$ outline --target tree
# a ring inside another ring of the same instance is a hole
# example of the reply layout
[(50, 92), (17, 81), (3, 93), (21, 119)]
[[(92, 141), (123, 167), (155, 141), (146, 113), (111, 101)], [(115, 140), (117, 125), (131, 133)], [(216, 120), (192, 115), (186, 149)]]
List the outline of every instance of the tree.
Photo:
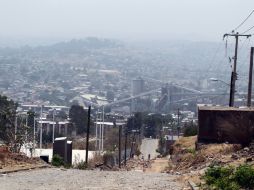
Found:
[(194, 136), (197, 135), (198, 131), (198, 125), (193, 123), (192, 121), (191, 123), (189, 123), (185, 124), (184, 131), (184, 137)]
[(150, 137), (150, 136), (155, 138), (156, 136), (160, 136), (160, 131), (161, 133), (162, 127), (163, 125), (167, 125), (172, 119), (171, 115), (152, 114), (151, 114), (150, 115), (146, 115), (146, 117), (144, 119), (144, 126), (145, 124), (144, 135), (146, 137)]
[(27, 112), (27, 118), (28, 116), (27, 120), (27, 124), (30, 129), (33, 129), (34, 123), (35, 112), (30, 110)]
[[(10, 150), (14, 152), (19, 152), (22, 146), (28, 138), (27, 132), (28, 128), (21, 119), (21, 122), (15, 122), (19, 120), (18, 119), (16, 113), (17, 103), (11, 100), (10, 100), (5, 96), (1, 96), (0, 94), (0, 138), (8, 147), (9, 145)], [(15, 127), (18, 130), (16, 131), (15, 132)]]
[[(58, 115), (57, 116), (62, 119), (67, 119), (68, 117), (66, 113), (62, 110), (58, 113)], [(52, 115), (52, 117), (53, 117), (53, 116)]]
[(133, 115), (135, 116), (133, 116), (129, 118), (128, 117), (127, 125), (128, 131), (135, 130), (141, 130), (141, 128), (143, 124), (143, 114), (140, 112), (138, 112)]
[(17, 106), (12, 100), (8, 100), (7, 97), (3, 96), (0, 95), (0, 139), (7, 143), (9, 142), (11, 134), (9, 133), (13, 133), (15, 129), (15, 125), (16, 111)]
[(72, 105), (69, 112), (69, 116), (76, 129), (77, 133), (78, 134), (82, 134), (86, 132), (87, 132), (87, 126), (88, 114), (86, 110), (81, 106), (77, 105)]

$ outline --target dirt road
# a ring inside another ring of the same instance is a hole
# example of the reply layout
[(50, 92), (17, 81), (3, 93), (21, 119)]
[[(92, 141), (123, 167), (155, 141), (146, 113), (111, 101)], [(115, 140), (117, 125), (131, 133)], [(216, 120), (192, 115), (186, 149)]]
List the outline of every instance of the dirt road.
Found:
[(143, 190), (147, 189), (162, 190), (166, 189), (169, 190), (178, 190), (183, 189), (182, 185), (177, 182), (175, 177), (171, 175), (159, 173), (147, 173), (131, 171), (127, 172), (128, 171), (108, 171), (86, 170), (72, 170), (74, 169), (65, 170), (51, 168), (47, 169), (41, 169), (21, 172), (4, 175), (0, 176), (0, 190), (34, 190), (32, 189), (40, 190), (84, 190), (92, 189), (115, 190)]
[(157, 158), (157, 159), (152, 161), (151, 165), (152, 166), (148, 168), (144, 171), (148, 172), (159, 173), (164, 172), (169, 165), (169, 162), (167, 158)]
[(156, 150), (158, 147), (158, 139), (154, 139), (146, 138), (142, 140), (142, 144), (141, 145), (140, 150), (143, 155), (145, 160), (149, 159), (148, 158), (149, 153), (150, 155), (150, 159), (156, 158), (158, 154), (156, 151)]

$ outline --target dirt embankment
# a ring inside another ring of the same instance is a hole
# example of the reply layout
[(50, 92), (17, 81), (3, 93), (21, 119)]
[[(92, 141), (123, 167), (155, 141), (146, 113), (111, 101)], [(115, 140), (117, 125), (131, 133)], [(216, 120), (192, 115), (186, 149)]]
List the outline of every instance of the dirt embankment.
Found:
[(1, 146), (0, 149), (0, 173), (7, 173), (13, 171), (23, 170), (33, 168), (47, 166), (47, 164), (38, 158), (30, 158), (26, 156), (23, 154), (17, 153), (13, 153), (8, 150), (8, 147), (4, 146)]
[(208, 166), (212, 164), (224, 164), (234, 162), (237, 160), (233, 158), (233, 154), (238, 152), (242, 149), (241, 145), (237, 144), (229, 144), (225, 143), (217, 144), (196, 144), (197, 137), (195, 136), (193, 137), (183, 137), (176, 141), (173, 146), (172, 151), (172, 157), (173, 169), (179, 171), (185, 171), (187, 172), (191, 170), (201, 169)]
[(198, 184), (200, 182), (200, 178), (204, 173), (207, 168), (212, 165), (230, 165), (237, 166), (246, 163), (254, 164), (254, 143), (249, 145), (248, 147), (243, 147), (238, 144), (219, 143), (207, 144), (197, 144), (197, 136), (191, 137), (183, 137), (176, 141), (173, 146), (171, 152), (172, 153), (170, 162), (171, 166), (168, 171), (170, 173), (175, 173), (180, 174), (183, 181), (190, 179)]

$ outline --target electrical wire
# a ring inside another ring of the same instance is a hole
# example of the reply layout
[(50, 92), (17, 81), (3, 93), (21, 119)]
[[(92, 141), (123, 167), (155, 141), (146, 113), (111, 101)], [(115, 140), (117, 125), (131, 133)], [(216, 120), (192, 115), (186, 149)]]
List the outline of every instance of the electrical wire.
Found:
[(238, 75), (239, 73), (238, 80), (242, 82), (236, 84), (236, 87), (237, 85), (239, 89), (241, 86), (241, 89), (245, 91), (246, 89), (247, 91), (248, 86), (242, 85), (242, 84), (246, 82), (247, 85), (249, 75), (249, 71), (248, 62), (249, 56), (250, 58), (249, 51), (247, 49), (251, 47), (252, 47), (253, 43), (254, 42), (249, 40), (249, 42), (246, 48), (242, 49), (246, 52), (245, 56), (242, 56), (242, 59), (240, 58), (238, 66), (239, 66), (239, 70)]
[(249, 42), (247, 46), (250, 44), (250, 38), (245, 38), (244, 42), (242, 44), (238, 50), (239, 53), (243, 48), (248, 40), (249, 40)]
[(243, 34), (245, 34), (254, 28), (254, 26), (251, 27), (242, 33)]
[(237, 26), (232, 32), (234, 32), (240, 28), (250, 17), (254, 12), (254, 10), (251, 11), (251, 12), (244, 21)]
[[(225, 77), (225, 74), (223, 73), (228, 73), (228, 69), (229, 70), (232, 68), (227, 64), (223, 64), (223, 62), (228, 62), (228, 57), (222, 56), (222, 57), (217, 64), (215, 68), (214, 66), (214, 70), (219, 71), (217, 70), (221, 71), (222, 74), (223, 72), (222, 76)], [(228, 44), (227, 47), (227, 51), (231, 52), (232, 46)], [(218, 71), (217, 73), (216, 77), (221, 77), (219, 76), (220, 74)]]
[(214, 62), (219, 52), (219, 51), (221, 48), (223, 44), (221, 43), (219, 43), (213, 56), (209, 64), (208, 65), (207, 69), (205, 73), (207, 73), (211, 71), (211, 69), (214, 64)]

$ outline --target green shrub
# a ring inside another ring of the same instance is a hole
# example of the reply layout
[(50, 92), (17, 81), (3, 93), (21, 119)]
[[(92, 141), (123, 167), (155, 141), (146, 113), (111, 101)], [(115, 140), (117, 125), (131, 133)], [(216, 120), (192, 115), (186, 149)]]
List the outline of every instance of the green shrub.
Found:
[(241, 187), (252, 189), (254, 188), (254, 170), (251, 166), (247, 165), (243, 165), (241, 166), (240, 166), (236, 169), (234, 177), (235, 179)]
[(208, 188), (205, 189), (225, 190), (238, 190), (242, 188), (247, 189), (253, 189), (254, 187), (254, 170), (251, 166), (247, 165), (243, 165), (236, 168), (230, 167), (213, 166), (211, 167), (205, 172), (204, 179)]
[(198, 131), (198, 126), (196, 125), (188, 125), (190, 126), (186, 126), (184, 129), (184, 137), (194, 136), (197, 135)]
[(77, 169), (84, 170), (88, 168), (88, 167), (85, 161), (82, 161), (78, 163), (75, 168)]
[(157, 147), (156, 152), (160, 153), (162, 156), (165, 152), (166, 141), (165, 138), (160, 138), (159, 140), (158, 149)]
[(69, 169), (73, 167), (72, 164), (66, 163), (64, 164), (64, 168)]
[(57, 154), (53, 155), (53, 156), (51, 164), (54, 166), (59, 167), (64, 165), (64, 161), (62, 157)]
[(215, 166), (210, 168), (206, 171), (205, 176), (204, 178), (207, 184), (210, 185), (221, 188), (230, 183), (230, 176), (233, 171), (233, 169), (228, 167), (221, 167)]
[(187, 152), (192, 154), (195, 155), (196, 154), (196, 150), (193, 148), (190, 148), (186, 149)]
[(106, 152), (103, 156), (103, 164), (106, 165), (110, 166), (114, 166), (115, 162), (114, 164), (114, 154), (111, 152)]
[(138, 157), (139, 156), (141, 155), (141, 151), (138, 149), (136, 149), (135, 153)]

